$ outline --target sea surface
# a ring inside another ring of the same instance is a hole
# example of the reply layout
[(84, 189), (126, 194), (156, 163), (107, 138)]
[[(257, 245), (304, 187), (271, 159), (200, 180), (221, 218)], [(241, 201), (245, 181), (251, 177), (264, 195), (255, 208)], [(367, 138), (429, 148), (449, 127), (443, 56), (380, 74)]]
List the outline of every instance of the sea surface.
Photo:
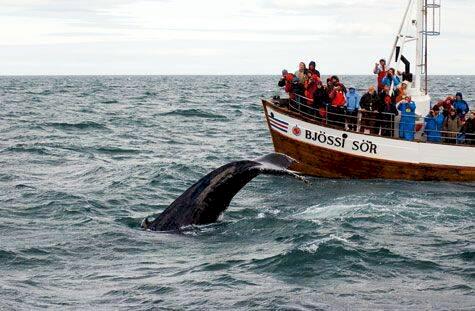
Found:
[[(141, 219), (160, 212), (199, 178), (213, 169), (234, 160), (255, 158), (273, 151), (259, 99), (275, 95), (278, 76), (48, 76), (44, 77), (0, 77), (0, 310), (72, 309), (102, 310), (475, 310), (475, 184), (427, 182), (337, 180), (310, 178), (310, 185), (287, 177), (260, 176), (247, 185), (235, 198), (218, 223), (192, 229), (182, 234), (147, 232), (140, 229)], [(461, 90), (469, 102), (475, 103), (475, 77), (438, 76), (430, 78), (433, 98), (441, 98)], [(344, 83), (362, 89), (374, 81), (372, 76), (341, 77)]]

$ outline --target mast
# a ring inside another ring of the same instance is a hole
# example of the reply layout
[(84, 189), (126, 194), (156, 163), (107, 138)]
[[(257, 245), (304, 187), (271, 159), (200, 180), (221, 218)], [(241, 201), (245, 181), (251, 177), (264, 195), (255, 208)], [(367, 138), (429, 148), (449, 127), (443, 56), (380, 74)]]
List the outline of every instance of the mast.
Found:
[[(412, 82), (411, 89), (416, 93), (422, 95), (428, 95), (428, 37), (440, 35), (440, 14), (441, 0), (408, 0), (407, 6), (404, 12), (403, 18), (397, 34), (395, 40), (389, 59), (389, 68), (394, 60), (395, 66), (398, 71), (401, 60), (406, 65), (405, 72), (408, 78), (412, 73)], [(416, 69), (410, 72), (410, 61), (403, 55), (406, 44), (415, 40), (415, 59), (413, 59)]]

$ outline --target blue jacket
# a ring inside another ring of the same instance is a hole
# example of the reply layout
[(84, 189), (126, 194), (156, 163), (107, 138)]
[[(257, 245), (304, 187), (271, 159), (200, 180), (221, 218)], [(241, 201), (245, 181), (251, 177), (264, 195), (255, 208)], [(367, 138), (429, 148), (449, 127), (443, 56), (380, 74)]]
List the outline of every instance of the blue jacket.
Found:
[(360, 109), (360, 96), (356, 91), (354, 88), (350, 88), (348, 92), (346, 94), (346, 107), (349, 112), (354, 112), (352, 111), (356, 110)]
[(469, 110), (469, 107), (466, 101), (462, 99), (463, 100), (459, 100), (461, 101), (456, 100), (453, 105), (455, 110), (456, 110), (458, 115), (460, 116), (464, 116)]
[(392, 79), (391, 79), (386, 76), (386, 77), (383, 78), (382, 83), (383, 85), (388, 86), (390, 87), (392, 82), (393, 80), (394, 82), (394, 87), (397, 87), (401, 82), (399, 77), (397, 76), (393, 76)]
[(425, 132), (427, 136), (427, 141), (432, 142), (441, 142), (441, 131), (443, 127), (444, 119), (443, 113), (439, 113), (437, 116), (433, 116), (429, 114), (425, 117)]

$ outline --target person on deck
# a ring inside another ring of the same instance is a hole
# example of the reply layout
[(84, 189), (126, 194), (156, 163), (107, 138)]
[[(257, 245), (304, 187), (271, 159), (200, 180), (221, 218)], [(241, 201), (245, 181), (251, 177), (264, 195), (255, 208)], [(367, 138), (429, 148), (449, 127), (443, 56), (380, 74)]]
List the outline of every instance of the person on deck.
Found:
[(414, 140), (415, 132), (415, 120), (416, 116), (415, 114), (416, 106), (415, 102), (412, 101), (411, 97), (407, 96), (403, 102), (399, 103), (398, 107), (397, 107), (400, 112), (401, 110), (401, 118), (399, 126), (399, 134), (400, 138), (410, 141)]
[(443, 129), (444, 133), (443, 137), (445, 142), (454, 144), (457, 143), (457, 135), (461, 129), (463, 124), (456, 112), (455, 109), (451, 109), (448, 116), (445, 119), (443, 125)]
[(392, 137), (394, 134), (394, 119), (399, 113), (394, 101), (395, 98), (389, 95), (390, 88), (388, 86), (384, 86), (383, 91), (379, 95), (379, 106), (378, 110), (379, 114), (378, 118), (379, 120), (379, 125), (381, 128), (381, 136)]
[(387, 72), (385, 77), (382, 80), (382, 84), (385, 86), (389, 86), (390, 88), (392, 84), (394, 88), (397, 88), (401, 82), (399, 77), (397, 76), (394, 68), (390, 68)]
[(310, 73), (318, 76), (318, 78), (321, 78), (320, 72), (317, 70), (316, 69), (316, 65), (315, 61), (311, 61), (309, 64), (308, 69), (309, 72), (312, 72)]
[(440, 113), (440, 109), (438, 106), (434, 106), (424, 120), (425, 124), (425, 133), (427, 138), (427, 142), (439, 143), (442, 141), (441, 132), (444, 123), (444, 119), (443, 114)]
[(342, 128), (345, 126), (344, 107), (346, 103), (345, 90), (344, 84), (338, 83), (334, 84), (333, 88), (329, 96), (331, 105), (330, 105), (328, 110), (328, 114), (329, 124)]
[(362, 113), (361, 120), (361, 126), (360, 131), (364, 133), (378, 134), (379, 130), (377, 127), (378, 126), (377, 121), (378, 116), (377, 114), (379, 97), (374, 86), (371, 86), (368, 90), (362, 97), (360, 101), (360, 105)]
[(294, 103), (295, 102), (302, 104), (306, 104), (306, 102), (303, 97), (304, 95), (305, 90), (303, 84), (301, 84), (299, 78), (295, 76), (293, 76), (292, 85), (291, 85)]
[(471, 145), (475, 145), (475, 113), (473, 112), (469, 114), (469, 115), (461, 130), (461, 133), (465, 136), (463, 141), (467, 144)]
[(461, 92), (459, 92), (456, 94), (456, 98), (453, 104), (454, 108), (456, 111), (459, 117), (462, 121), (465, 121), (465, 116), (469, 111), (469, 107), (466, 101), (464, 99), (463, 101), (463, 96)]
[(328, 93), (326, 91), (321, 80), (318, 80), (316, 84), (316, 89), (314, 92), (313, 97), (314, 107), (318, 112), (319, 117), (322, 118), (326, 118), (326, 112), (329, 101)]
[(403, 81), (397, 89), (396, 94), (396, 103), (398, 103), (405, 99), (407, 95), (407, 89), (408, 83), (407, 81)]
[(376, 63), (374, 68), (373, 73), (377, 75), (377, 81), (378, 93), (382, 91), (384, 87), (382, 81), (386, 75), (386, 63), (385, 59), (382, 59), (378, 62), (380, 63)]
[(296, 71), (294, 75), (297, 77), (298, 77), (300, 83), (303, 84), (306, 78), (306, 70), (307, 72), (306, 66), (304, 62), (300, 62), (298, 71)]
[(346, 110), (346, 121), (349, 129), (353, 131), (357, 131), (358, 112), (360, 108), (360, 96), (356, 91), (355, 87), (350, 87), (348, 92), (346, 94), (346, 105), (345, 103)]
[(319, 78), (316, 74), (313, 74), (309, 71), (307, 71), (307, 77), (304, 83), (305, 92), (305, 96), (308, 100), (308, 104), (309, 106), (313, 106), (313, 95), (315, 91), (317, 88), (317, 83), (320, 79)]
[(284, 69), (283, 71), (282, 69), (282, 76), (278, 83), (279, 88), (280, 87), (283, 87), (286, 93), (292, 93), (292, 82), (294, 75), (290, 73), (288, 73), (288, 71)]

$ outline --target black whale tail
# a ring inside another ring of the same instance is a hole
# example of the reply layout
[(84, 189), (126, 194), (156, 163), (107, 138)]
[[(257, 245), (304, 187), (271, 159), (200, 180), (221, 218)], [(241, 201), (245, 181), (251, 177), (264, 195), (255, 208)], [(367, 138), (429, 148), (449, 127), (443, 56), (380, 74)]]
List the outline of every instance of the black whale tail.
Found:
[(151, 223), (146, 218), (142, 223), (142, 228), (157, 231), (178, 231), (182, 227), (192, 225), (199, 225), (212, 223), (216, 221), (220, 215), (229, 205), (232, 199), (247, 183), (260, 174), (279, 175), (289, 175), (304, 181), (304, 179), (288, 168), (297, 161), (288, 156), (280, 153), (272, 153), (257, 159), (232, 162), (218, 168), (206, 175), (189, 188), (155, 219)]

